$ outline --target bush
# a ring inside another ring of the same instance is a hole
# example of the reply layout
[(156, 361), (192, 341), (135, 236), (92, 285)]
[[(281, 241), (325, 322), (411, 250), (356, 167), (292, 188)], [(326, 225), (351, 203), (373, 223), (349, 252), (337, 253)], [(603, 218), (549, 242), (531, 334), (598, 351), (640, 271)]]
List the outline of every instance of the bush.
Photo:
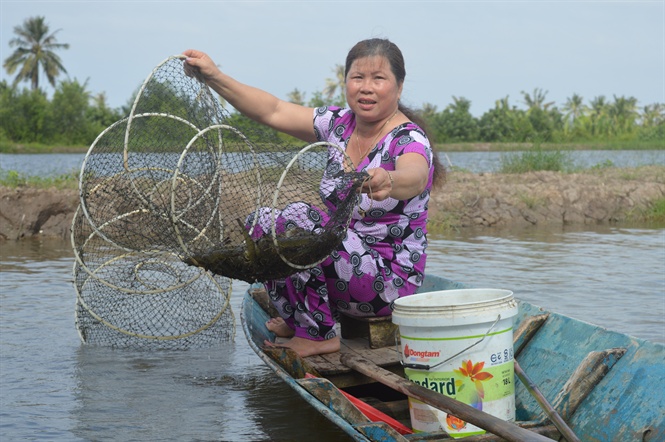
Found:
[(58, 189), (74, 189), (78, 188), (78, 171), (73, 171), (67, 174), (63, 174), (53, 177), (41, 177), (39, 176), (27, 177), (14, 170), (8, 170), (0, 169), (0, 186), (10, 187), (11, 188), (22, 187), (49, 188), (54, 187)]
[(572, 169), (572, 161), (568, 152), (558, 150), (554, 151), (548, 151), (544, 150), (540, 147), (534, 147), (533, 149), (518, 153), (506, 154), (501, 157), (501, 162), (500, 173), (523, 173), (535, 171), (555, 171), (564, 172)]

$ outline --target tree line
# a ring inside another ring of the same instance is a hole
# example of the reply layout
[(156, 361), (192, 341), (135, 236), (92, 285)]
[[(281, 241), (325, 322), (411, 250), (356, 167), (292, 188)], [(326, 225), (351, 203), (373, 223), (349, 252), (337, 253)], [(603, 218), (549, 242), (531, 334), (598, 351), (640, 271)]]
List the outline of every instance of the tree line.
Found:
[[(662, 147), (665, 137), (665, 104), (655, 103), (639, 107), (635, 97), (614, 96), (610, 99), (600, 95), (585, 103), (583, 97), (573, 94), (560, 108), (546, 99), (548, 92), (538, 88), (531, 92), (522, 92), (523, 109), (510, 103), (508, 96), (495, 101), (495, 106), (476, 118), (470, 113), (471, 101), (463, 97), (452, 97), (453, 101), (440, 112), (434, 104), (426, 103), (416, 110), (427, 124), (429, 136), (435, 144), (474, 142), (528, 143), (539, 142), (555, 143), (636, 142)], [(68, 44), (57, 43), (56, 31), (51, 33), (44, 17), (32, 17), (13, 29), (15, 36), (8, 44), (15, 49), (4, 61), (3, 66), (9, 75), (17, 74), (12, 83), (0, 81), (0, 142), (74, 146), (90, 145), (105, 128), (129, 114), (135, 96), (130, 97), (126, 105), (118, 109), (109, 108), (104, 92), (94, 96), (87, 88), (87, 82), (82, 83), (75, 79), (57, 81), (57, 77), (67, 72), (56, 51), (70, 48)], [(316, 92), (306, 101), (305, 94), (296, 88), (286, 96), (289, 101), (314, 107), (329, 104), (345, 106), (344, 67), (336, 64), (333, 78), (326, 79), (325, 89)], [(257, 124), (232, 111), (232, 123), (240, 129)], [(51, 99), (40, 86), (41, 72), (55, 89)], [(19, 87), (21, 82), (28, 82), (31, 88)]]
[[(544, 142), (553, 143), (574, 143), (620, 141), (628, 142), (634, 141), (665, 145), (665, 104), (656, 103), (639, 107), (637, 99), (633, 97), (615, 96), (610, 101), (604, 96), (596, 96), (587, 105), (579, 94), (574, 94), (559, 108), (546, 100), (547, 92), (537, 87), (533, 92), (521, 91), (524, 108), (509, 104), (509, 98), (505, 97), (495, 101), (495, 106), (477, 118), (470, 113), (471, 101), (463, 97), (452, 97), (453, 101), (440, 112), (434, 104), (426, 103), (416, 110), (427, 124), (428, 133), (435, 143), (491, 142), (512, 143)], [(344, 106), (344, 85), (343, 66), (339, 65), (335, 68), (336, 80), (328, 79), (324, 91), (315, 93), (312, 99), (305, 103), (301, 92), (296, 89), (288, 95), (291, 102), (318, 106), (330, 103)]]

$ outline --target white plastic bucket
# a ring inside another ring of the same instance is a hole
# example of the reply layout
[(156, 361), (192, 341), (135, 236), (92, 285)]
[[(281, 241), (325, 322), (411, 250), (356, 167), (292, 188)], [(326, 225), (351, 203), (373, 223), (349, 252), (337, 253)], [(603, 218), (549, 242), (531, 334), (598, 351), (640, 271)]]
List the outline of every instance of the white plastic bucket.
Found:
[[(415, 383), (458, 400), (504, 420), (515, 421), (513, 342), (513, 317), (518, 313), (518, 307), (511, 291), (495, 289), (461, 289), (429, 292), (409, 296), (395, 300), (392, 321), (399, 326), (402, 358), (407, 378)], [(456, 438), (486, 433), (482, 429), (412, 398), (408, 398), (413, 430), (427, 432), (444, 430), (452, 437)]]

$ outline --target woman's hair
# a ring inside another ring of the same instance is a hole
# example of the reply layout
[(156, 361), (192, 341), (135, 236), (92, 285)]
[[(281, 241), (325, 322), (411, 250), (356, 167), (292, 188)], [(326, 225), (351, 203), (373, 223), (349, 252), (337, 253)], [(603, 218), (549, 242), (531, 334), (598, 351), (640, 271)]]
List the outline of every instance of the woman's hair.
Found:
[[(345, 65), (345, 78), (355, 60), (362, 58), (376, 56), (384, 57), (389, 63), (391, 70), (397, 81), (398, 85), (404, 84), (406, 73), (404, 59), (401, 50), (393, 43), (387, 39), (373, 38), (365, 40), (359, 42), (353, 46), (347, 55)], [(408, 118), (423, 129), (427, 135), (427, 130), (425, 122), (416, 112), (398, 101), (398, 109)], [(437, 186), (445, 181), (445, 170), (432, 146), (433, 151), (434, 179), (434, 185)]]

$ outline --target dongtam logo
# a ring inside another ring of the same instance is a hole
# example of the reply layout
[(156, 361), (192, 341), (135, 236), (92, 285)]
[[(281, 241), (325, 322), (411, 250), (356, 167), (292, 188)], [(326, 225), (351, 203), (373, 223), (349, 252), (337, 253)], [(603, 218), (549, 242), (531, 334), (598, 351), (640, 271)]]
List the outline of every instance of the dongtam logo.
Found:
[(404, 348), (404, 356), (407, 358), (411, 357), (416, 358), (420, 360), (428, 360), (431, 358), (440, 358), (440, 351), (417, 351), (410, 348), (407, 343)]

